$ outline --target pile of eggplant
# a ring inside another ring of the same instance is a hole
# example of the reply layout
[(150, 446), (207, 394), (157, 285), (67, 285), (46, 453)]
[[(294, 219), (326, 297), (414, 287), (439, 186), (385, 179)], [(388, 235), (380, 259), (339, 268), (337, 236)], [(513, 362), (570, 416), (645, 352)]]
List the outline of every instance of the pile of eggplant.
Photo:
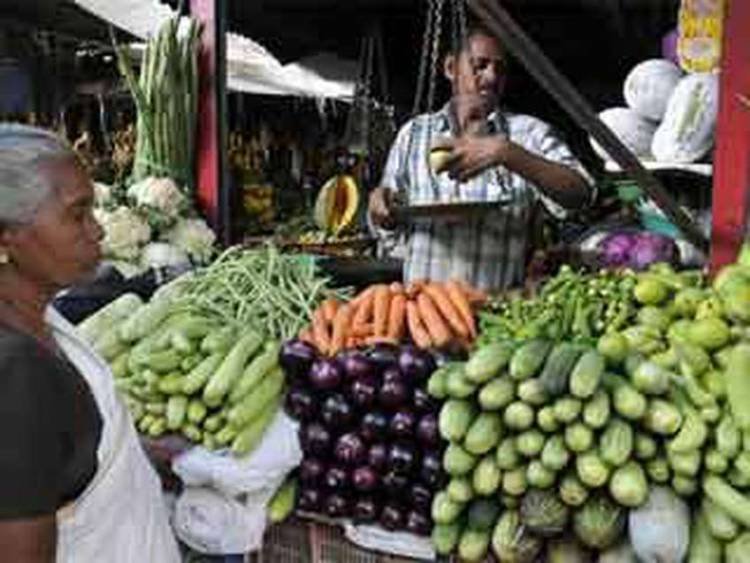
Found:
[(300, 439), (304, 455), (299, 471), (300, 488), (297, 507), (300, 511), (353, 520), (360, 523), (378, 523), (387, 530), (405, 530), (418, 535), (428, 535), (431, 530), (430, 508), (435, 491), (446, 483), (441, 465), (442, 450), (437, 421), (437, 405), (425, 390), (426, 381), (437, 366), (436, 359), (430, 353), (412, 346), (394, 346), (381, 344), (370, 348), (345, 350), (332, 358), (322, 356), (310, 345), (297, 339), (284, 344), (280, 356), (280, 362), (290, 384), (285, 406), (288, 413), (300, 422)]

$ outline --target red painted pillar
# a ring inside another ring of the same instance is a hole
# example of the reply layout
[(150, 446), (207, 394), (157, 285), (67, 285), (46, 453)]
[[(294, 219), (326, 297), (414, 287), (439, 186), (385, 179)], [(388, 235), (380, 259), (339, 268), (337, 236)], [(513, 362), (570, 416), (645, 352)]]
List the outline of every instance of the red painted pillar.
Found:
[(750, 107), (743, 100), (743, 95), (750, 99), (750, 0), (727, 0), (727, 11), (725, 19), (720, 81), (720, 110), (717, 131), (717, 144), (714, 160), (714, 175), (712, 213), (713, 219), (711, 253), (711, 269), (714, 273), (722, 266), (734, 261), (744, 238), (750, 206)]
[(219, 239), (225, 245), (230, 243), (228, 196), (226, 166), (225, 119), (226, 87), (225, 54), (225, 0), (190, 0), (190, 11), (192, 16), (203, 24), (201, 52), (199, 60), (200, 87), (196, 157), (196, 190), (199, 207), (216, 232)]

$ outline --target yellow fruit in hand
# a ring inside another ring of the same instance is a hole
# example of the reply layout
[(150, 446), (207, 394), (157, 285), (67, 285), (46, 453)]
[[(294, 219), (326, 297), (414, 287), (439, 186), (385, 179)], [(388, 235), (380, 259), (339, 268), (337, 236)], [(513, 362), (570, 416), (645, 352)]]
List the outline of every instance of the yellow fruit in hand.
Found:
[(448, 162), (452, 156), (452, 152), (450, 149), (440, 148), (435, 148), (430, 150), (429, 156), (428, 158), (431, 169), (435, 172), (442, 171), (443, 168)]

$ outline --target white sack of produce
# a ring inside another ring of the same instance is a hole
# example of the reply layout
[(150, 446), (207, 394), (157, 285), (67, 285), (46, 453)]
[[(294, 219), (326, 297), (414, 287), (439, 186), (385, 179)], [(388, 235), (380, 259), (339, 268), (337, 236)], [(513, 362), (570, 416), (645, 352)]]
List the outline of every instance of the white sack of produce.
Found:
[(265, 509), (257, 503), (253, 507), (209, 489), (187, 487), (177, 500), (174, 517), (174, 526), (176, 534), (180, 540), (192, 549), (204, 554), (217, 555), (249, 553), (260, 548), (266, 524)]
[(664, 119), (657, 129), (652, 141), (651, 152), (658, 161), (688, 163), (696, 161), (705, 155), (713, 145), (719, 105), (719, 80), (717, 74), (703, 73), (692, 74), (682, 79), (670, 98)]
[(670, 97), (682, 77), (682, 72), (677, 65), (665, 59), (651, 59), (640, 63), (633, 68), (625, 80), (623, 94), (628, 106), (644, 118), (658, 122), (664, 117)]
[(420, 560), (435, 560), (435, 551), (429, 538), (421, 537), (405, 532), (392, 532), (376, 526), (347, 524), (345, 526), (345, 537), (358, 546), (368, 550), (381, 552), (401, 557), (407, 557)]
[(289, 472), (301, 463), (302, 451), (298, 439), (297, 424), (280, 409), (257, 448), (248, 456), (237, 458), (228, 450), (212, 452), (202, 447), (194, 447), (173, 460), (172, 469), (187, 487), (209, 487), (220, 491), (229, 496), (235, 496), (248, 493), (266, 493), (263, 502), (263, 509)]
[[(644, 118), (630, 108), (620, 107), (615, 107), (600, 112), (599, 117), (636, 156), (649, 159), (651, 155), (651, 146), (653, 137), (656, 130), (656, 124)], [(602, 159), (609, 160), (609, 154), (591, 137), (590, 142), (593, 149)]]

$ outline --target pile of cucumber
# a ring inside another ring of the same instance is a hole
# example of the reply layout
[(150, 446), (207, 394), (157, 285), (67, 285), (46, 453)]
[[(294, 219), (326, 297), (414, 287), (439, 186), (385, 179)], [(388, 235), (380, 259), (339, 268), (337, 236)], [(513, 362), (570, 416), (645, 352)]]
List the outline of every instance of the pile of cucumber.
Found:
[[(435, 498), (432, 513), (434, 522), (433, 541), (439, 554), (457, 553), (463, 560), (480, 561), (491, 550), (499, 560), (527, 561), (539, 555), (546, 539), (572, 531), (578, 543), (588, 549), (605, 550), (626, 533), (623, 513), (644, 506), (654, 486), (666, 487), (690, 503), (702, 528), (691, 548), (699, 559), (714, 549), (705, 542), (715, 542), (720, 554), (722, 542), (739, 541), (750, 522), (750, 353), (749, 334), (743, 322), (724, 311), (721, 298), (694, 273), (676, 273), (661, 264), (644, 273), (633, 275), (625, 301), (633, 304), (627, 321), (592, 340), (572, 336), (556, 340), (536, 334), (530, 338), (489, 338), (464, 362), (448, 363), (434, 373), (428, 383), (428, 393), (443, 401), (439, 419), (440, 435), (449, 443), (442, 462), (450, 482)], [(600, 514), (599, 521), (619, 527), (591, 534), (591, 526), (574, 526), (577, 514)]]
[(157, 298), (145, 305), (133, 294), (126, 294), (83, 322), (78, 328), (109, 363), (118, 389), (122, 392), (139, 431), (151, 437), (158, 437), (166, 433), (181, 434), (190, 441), (211, 449), (228, 448), (239, 457), (251, 452), (259, 442), (279, 408), (284, 388), (284, 375), (278, 364), (280, 345), (276, 340), (267, 338), (251, 328), (239, 329), (233, 326), (220, 326), (215, 319), (184, 311), (169, 298)]

